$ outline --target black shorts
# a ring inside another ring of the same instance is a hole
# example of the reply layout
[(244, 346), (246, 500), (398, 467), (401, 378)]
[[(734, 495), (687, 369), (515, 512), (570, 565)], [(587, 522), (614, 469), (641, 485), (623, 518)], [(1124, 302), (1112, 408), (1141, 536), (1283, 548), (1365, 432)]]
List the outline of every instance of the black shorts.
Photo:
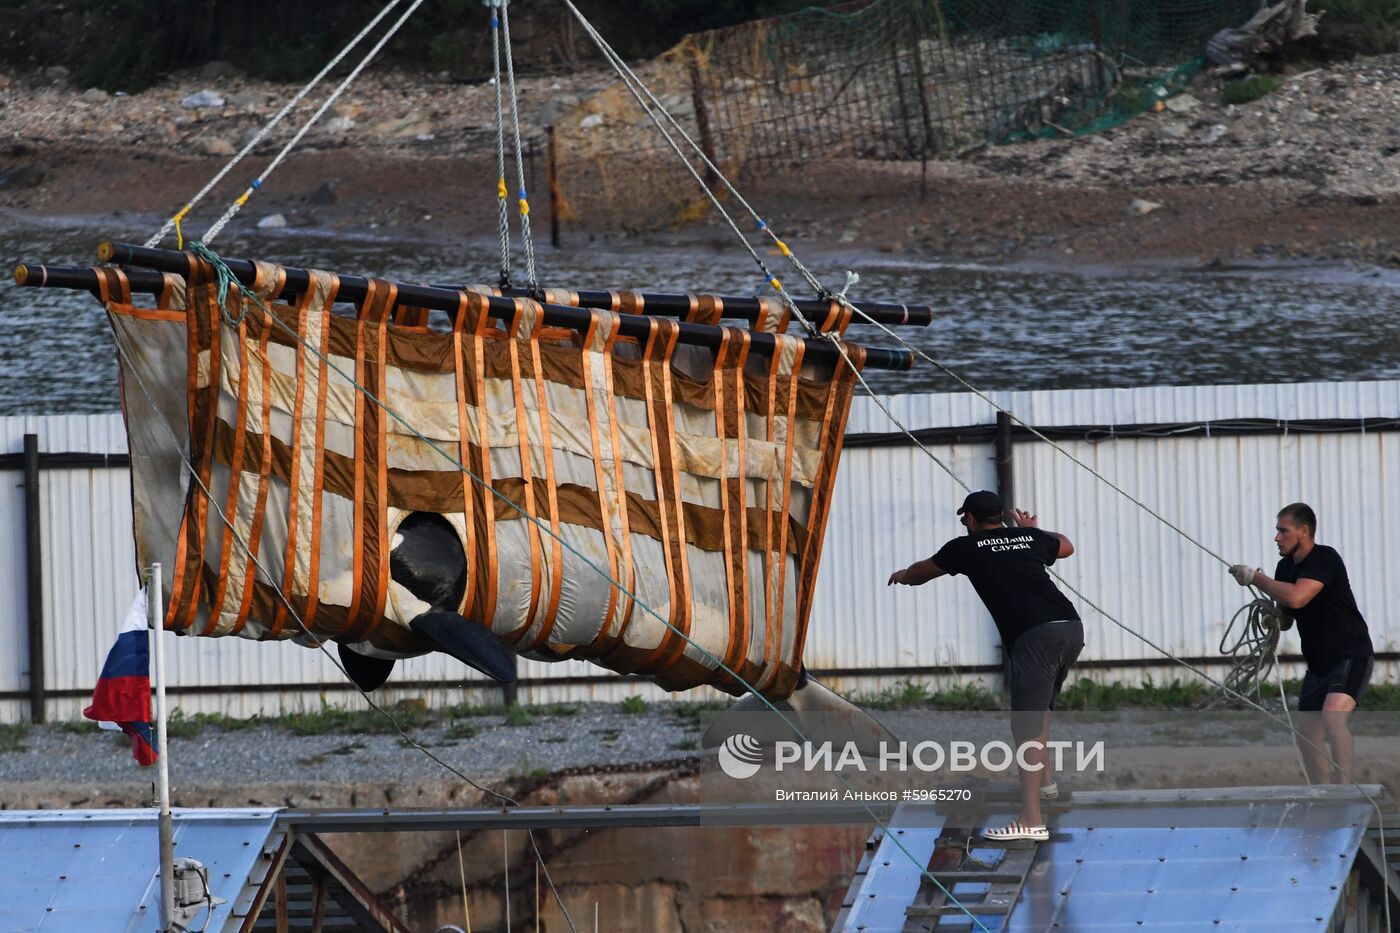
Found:
[(1342, 661), (1324, 675), (1317, 675), (1310, 669), (1306, 672), (1300, 692), (1298, 710), (1308, 712), (1318, 712), (1322, 710), (1327, 695), (1333, 693), (1345, 693), (1358, 702), (1372, 675), (1374, 657)]
[(1013, 734), (1019, 742), (1039, 735), (1044, 712), (1053, 709), (1071, 667), (1084, 647), (1082, 624), (1078, 619), (1040, 624), (1022, 633), (1016, 640), (1006, 658), (1006, 676), (1013, 713)]

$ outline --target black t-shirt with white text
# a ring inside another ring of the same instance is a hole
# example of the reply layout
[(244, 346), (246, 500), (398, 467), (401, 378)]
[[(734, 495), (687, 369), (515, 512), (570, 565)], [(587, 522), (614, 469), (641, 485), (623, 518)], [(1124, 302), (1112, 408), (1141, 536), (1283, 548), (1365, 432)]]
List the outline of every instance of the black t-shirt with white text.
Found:
[(931, 559), (944, 573), (966, 575), (993, 618), (1001, 635), (1004, 650), (1009, 650), (1020, 634), (1042, 623), (1079, 619), (1075, 608), (1053, 583), (1045, 569), (1058, 558), (1060, 539), (1038, 528), (1015, 527), (977, 531), (949, 541)]
[(1303, 561), (1295, 563), (1291, 557), (1280, 558), (1274, 577), (1280, 582), (1292, 584), (1304, 578), (1320, 581), (1324, 587), (1308, 604), (1291, 612), (1297, 621), (1303, 654), (1311, 671), (1318, 675), (1325, 675), (1343, 661), (1368, 659), (1374, 652), (1367, 626), (1357, 606), (1344, 563), (1336, 550), (1326, 545), (1315, 545)]

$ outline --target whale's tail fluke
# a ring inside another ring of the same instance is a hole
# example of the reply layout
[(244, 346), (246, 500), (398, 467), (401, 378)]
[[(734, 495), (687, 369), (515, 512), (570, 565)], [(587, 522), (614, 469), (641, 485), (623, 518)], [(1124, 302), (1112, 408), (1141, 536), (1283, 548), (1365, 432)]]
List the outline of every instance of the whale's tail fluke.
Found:
[(395, 660), (364, 655), (343, 643), (338, 643), (337, 648), (342, 665), (353, 683), (363, 691), (370, 692), (383, 685), (390, 675), (395, 665)]
[(433, 642), (439, 650), (451, 655), (471, 667), (504, 684), (514, 683), (516, 679), (515, 657), (490, 630), (453, 612), (435, 609), (423, 613), (410, 621), (410, 628)]

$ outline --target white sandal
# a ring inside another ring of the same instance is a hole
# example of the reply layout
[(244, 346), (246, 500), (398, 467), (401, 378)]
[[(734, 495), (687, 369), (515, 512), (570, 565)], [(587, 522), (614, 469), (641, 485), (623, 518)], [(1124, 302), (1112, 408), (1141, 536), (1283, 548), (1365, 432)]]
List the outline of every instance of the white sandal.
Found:
[(1039, 789), (1039, 795), (1041, 800), (1055, 800), (1059, 798), (1059, 789), (1057, 783), (1053, 782), (1043, 786)]
[(1003, 841), (1026, 840), (1041, 842), (1048, 841), (1050, 835), (1045, 825), (1029, 826), (1017, 820), (1013, 820), (1005, 826), (983, 830), (981, 835), (984, 839), (992, 841)]

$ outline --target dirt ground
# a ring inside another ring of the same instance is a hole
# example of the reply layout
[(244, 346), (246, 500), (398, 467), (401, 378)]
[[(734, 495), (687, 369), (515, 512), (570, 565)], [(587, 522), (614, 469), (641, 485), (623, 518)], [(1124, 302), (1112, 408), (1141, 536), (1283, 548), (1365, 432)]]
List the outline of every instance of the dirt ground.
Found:
[[(1400, 266), (1400, 54), (1286, 76), (1282, 88), (1250, 104), (1222, 105), (1219, 83), (1205, 78), (1166, 106), (1104, 134), (982, 149), (961, 158), (920, 163), (830, 162), (759, 178), (744, 187), (756, 205), (794, 246), (894, 252), (936, 261), (1031, 262), (1070, 266), (1169, 262), (1191, 264), (1267, 258), (1311, 258)], [(292, 89), (230, 77), (188, 74), (140, 95), (111, 97), (40, 75), (1, 76), (0, 223), (59, 217), (105, 218), (116, 234), (153, 229), (217, 171)], [(250, 204), (238, 222), (246, 230), (278, 213), (289, 227), (310, 226), (416, 239), (491, 236), (495, 213), (491, 90), (390, 74), (369, 76), (334, 109)], [(530, 80), (521, 86), (526, 137), (533, 140), (607, 79), (596, 71)], [(193, 216), (190, 229), (199, 232), (276, 151), (264, 145)], [(722, 244), (729, 233), (702, 222), (683, 231), (648, 235)], [(219, 108), (181, 104), (192, 93), (213, 89), (226, 100)], [(537, 232), (548, 222), (542, 205), (534, 210)], [(583, 233), (620, 236), (602, 226)]]

